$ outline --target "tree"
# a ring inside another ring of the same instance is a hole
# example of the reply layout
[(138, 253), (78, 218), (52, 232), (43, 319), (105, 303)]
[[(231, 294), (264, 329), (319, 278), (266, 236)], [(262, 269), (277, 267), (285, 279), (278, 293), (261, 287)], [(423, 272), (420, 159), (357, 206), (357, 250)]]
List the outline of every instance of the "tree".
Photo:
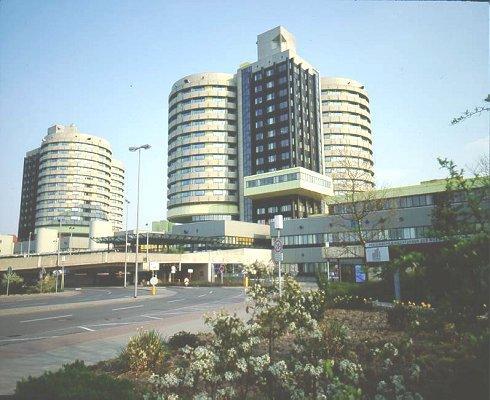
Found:
[(392, 215), (389, 198), (391, 191), (384, 189), (375, 189), (372, 183), (372, 175), (369, 166), (362, 159), (360, 154), (349, 152), (347, 155), (338, 153), (341, 160), (337, 162), (331, 176), (335, 179), (334, 190), (337, 195), (332, 198), (327, 198), (326, 202), (329, 206), (331, 213), (336, 215), (331, 225), (339, 235), (335, 250), (326, 251), (334, 258), (340, 258), (348, 256), (362, 259), (365, 265), (366, 261), (364, 248), (366, 244), (372, 241), (385, 239), (384, 234), (385, 227)]
[(446, 189), (436, 200), (436, 206), (433, 213), (433, 219), (434, 235), (442, 240), (442, 244), (430, 253), (423, 271), (430, 291), (431, 302), (440, 309), (446, 312), (449, 317), (457, 322), (463, 322), (474, 321), (474, 317), (484, 312), (489, 298), (490, 257), (488, 247), (490, 240), (489, 218), (490, 214), (490, 178), (487, 172), (477, 173), (471, 178), (465, 178), (463, 170), (458, 168), (452, 161), (445, 159), (439, 159), (439, 164), (449, 173), (446, 182)]

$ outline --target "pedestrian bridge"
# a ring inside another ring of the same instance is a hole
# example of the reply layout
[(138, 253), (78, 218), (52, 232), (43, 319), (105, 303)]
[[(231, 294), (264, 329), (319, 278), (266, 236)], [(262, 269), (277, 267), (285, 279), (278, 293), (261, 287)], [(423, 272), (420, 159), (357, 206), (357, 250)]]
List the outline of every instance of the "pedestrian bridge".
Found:
[[(5, 272), (9, 267), (20, 273), (31, 273), (40, 272), (43, 268), (48, 272), (63, 267), (71, 271), (82, 270), (100, 270), (118, 272), (123, 268), (127, 259), (128, 271), (133, 270), (136, 262), (136, 253), (127, 253), (111, 251), (96, 251), (94, 252), (80, 252), (69, 254), (68, 252), (58, 253), (28, 255), (17, 255), (0, 257), (0, 272)], [(201, 279), (210, 282), (214, 279), (215, 265), (247, 265), (257, 262), (269, 263), (271, 259), (271, 250), (267, 249), (242, 248), (236, 249), (204, 251), (178, 254), (162, 253), (149, 253), (147, 258), (147, 253), (138, 253), (138, 271), (144, 271), (148, 261), (158, 263), (162, 267), (174, 266), (180, 271), (191, 268), (196, 279)]]

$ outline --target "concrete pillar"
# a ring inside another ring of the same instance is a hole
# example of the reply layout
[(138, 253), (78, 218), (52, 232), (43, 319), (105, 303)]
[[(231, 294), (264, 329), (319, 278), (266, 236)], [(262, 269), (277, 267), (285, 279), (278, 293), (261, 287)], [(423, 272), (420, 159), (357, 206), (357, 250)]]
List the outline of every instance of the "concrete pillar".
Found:
[(209, 283), (213, 282), (214, 273), (213, 268), (213, 264), (210, 262), (208, 262), (207, 265), (207, 279)]

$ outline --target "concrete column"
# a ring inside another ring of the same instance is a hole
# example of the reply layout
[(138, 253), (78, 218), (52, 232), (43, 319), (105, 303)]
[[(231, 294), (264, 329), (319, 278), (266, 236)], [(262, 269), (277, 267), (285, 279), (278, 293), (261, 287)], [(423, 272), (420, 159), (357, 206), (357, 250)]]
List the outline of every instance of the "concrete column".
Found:
[(213, 264), (210, 262), (208, 262), (207, 265), (207, 278), (209, 283), (213, 282), (214, 273), (213, 268)]

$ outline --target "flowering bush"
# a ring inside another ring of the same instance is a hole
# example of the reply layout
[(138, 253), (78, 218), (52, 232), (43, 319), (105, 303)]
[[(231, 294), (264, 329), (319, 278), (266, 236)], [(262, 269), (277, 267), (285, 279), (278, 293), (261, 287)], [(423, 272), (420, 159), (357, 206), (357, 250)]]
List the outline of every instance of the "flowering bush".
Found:
[(338, 296), (333, 298), (330, 305), (333, 308), (356, 309), (361, 309), (366, 310), (373, 309), (373, 299), (369, 298), (361, 297), (353, 295), (344, 295), (342, 296)]
[(172, 349), (177, 350), (186, 346), (197, 347), (200, 343), (199, 337), (197, 335), (184, 331), (180, 331), (172, 336), (168, 341), (168, 346)]
[(127, 345), (122, 351), (119, 356), (119, 360), (121, 365), (124, 370), (134, 372), (143, 372), (148, 371), (153, 372), (158, 371), (161, 367), (167, 351), (165, 342), (158, 332), (152, 330), (150, 331), (139, 331), (138, 334), (130, 339)]
[(389, 324), (396, 330), (404, 330), (408, 329), (414, 331), (430, 329), (433, 325), (435, 316), (434, 311), (429, 303), (422, 302), (418, 304), (409, 301), (405, 303), (403, 302), (395, 301), (392, 308), (387, 311), (387, 316)]

